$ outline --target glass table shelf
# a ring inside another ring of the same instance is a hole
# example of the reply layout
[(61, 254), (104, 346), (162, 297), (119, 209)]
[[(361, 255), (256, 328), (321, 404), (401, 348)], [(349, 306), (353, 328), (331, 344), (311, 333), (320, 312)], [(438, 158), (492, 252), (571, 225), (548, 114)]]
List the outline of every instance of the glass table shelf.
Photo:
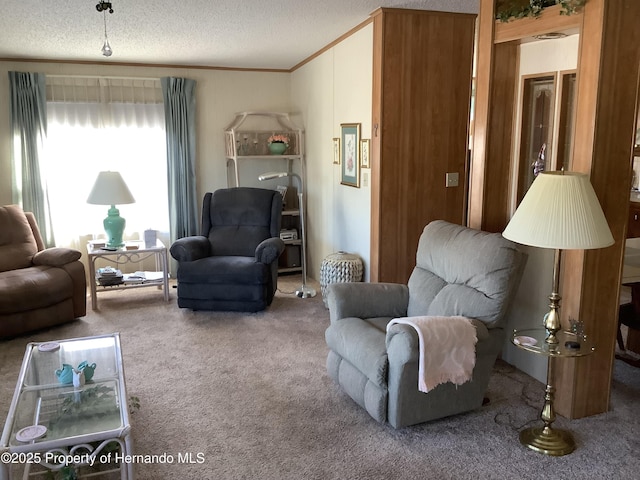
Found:
[(521, 443), (531, 449), (540, 453), (553, 456), (560, 456), (568, 454), (575, 450), (576, 444), (572, 434), (566, 430), (558, 429), (551, 427), (556, 417), (553, 404), (555, 391), (554, 383), (555, 377), (555, 364), (558, 358), (574, 358), (583, 357), (594, 352), (595, 348), (594, 344), (587, 336), (565, 331), (559, 331), (555, 334), (558, 343), (550, 343), (546, 341), (548, 334), (547, 330), (543, 328), (528, 329), (514, 330), (511, 340), (517, 347), (529, 352), (548, 357), (547, 376), (547, 385), (545, 391), (544, 404), (540, 417), (543, 423), (543, 427), (533, 427), (522, 430), (519, 435)]
[[(551, 357), (578, 357), (591, 354), (595, 349), (593, 342), (585, 335), (578, 335), (574, 333), (566, 331), (560, 331), (555, 334), (558, 339), (558, 344), (552, 344), (546, 343), (547, 331), (543, 328), (538, 328), (534, 329), (528, 329), (514, 330), (511, 341), (514, 345), (525, 350), (538, 354)], [(578, 344), (577, 348), (568, 347), (571, 343)], [(531, 338), (536, 342), (528, 343)]]

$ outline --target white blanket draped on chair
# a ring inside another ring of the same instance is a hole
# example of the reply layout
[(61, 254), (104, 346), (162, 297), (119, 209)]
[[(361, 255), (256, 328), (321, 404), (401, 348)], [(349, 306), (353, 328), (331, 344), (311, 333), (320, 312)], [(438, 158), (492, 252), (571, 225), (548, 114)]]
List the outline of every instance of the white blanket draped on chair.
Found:
[(442, 383), (449, 382), (460, 385), (470, 380), (475, 364), (475, 346), (477, 342), (476, 328), (468, 318), (459, 316), (417, 316), (413, 317), (394, 318), (387, 324), (387, 332), (393, 324), (404, 324), (412, 326), (418, 333), (420, 351), (418, 389), (425, 393)]

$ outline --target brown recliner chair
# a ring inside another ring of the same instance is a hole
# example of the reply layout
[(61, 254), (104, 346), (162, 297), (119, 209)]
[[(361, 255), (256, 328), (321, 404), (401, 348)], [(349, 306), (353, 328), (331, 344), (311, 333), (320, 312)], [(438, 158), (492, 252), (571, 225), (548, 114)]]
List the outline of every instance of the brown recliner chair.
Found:
[(71, 321), (86, 314), (86, 282), (84, 265), (79, 261), (81, 255), (79, 251), (66, 248), (45, 248), (33, 213), (23, 211), (18, 205), (0, 206), (0, 338), (6, 338)]

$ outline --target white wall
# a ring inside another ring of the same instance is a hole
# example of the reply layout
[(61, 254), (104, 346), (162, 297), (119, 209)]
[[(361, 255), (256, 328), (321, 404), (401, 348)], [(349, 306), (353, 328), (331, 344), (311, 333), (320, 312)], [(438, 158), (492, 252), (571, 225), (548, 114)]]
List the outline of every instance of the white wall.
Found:
[(307, 134), (307, 155), (309, 275), (318, 280), (322, 258), (339, 250), (359, 255), (364, 260), (366, 281), (369, 277), (370, 239), (370, 170), (361, 169), (361, 186), (357, 188), (340, 184), (341, 171), (339, 165), (334, 165), (332, 138), (341, 136), (340, 123), (361, 123), (361, 138), (371, 138), (372, 94), (373, 26), (369, 24), (360, 30), (299, 69), (292, 74), (292, 101), (295, 111), (301, 115)]
[[(522, 246), (529, 256), (524, 275), (508, 319), (506, 339), (502, 354), (503, 359), (542, 382), (546, 384), (547, 372), (547, 357), (528, 353), (514, 346), (510, 340), (513, 329), (542, 328), (544, 315), (549, 311), (548, 304), (552, 286), (554, 251), (549, 249), (541, 249)], [(577, 68), (579, 35), (573, 35), (562, 39), (540, 41), (522, 44), (520, 48), (520, 64), (519, 77), (539, 73), (559, 72)], [(515, 138), (520, 138), (519, 129), (521, 114), (522, 82), (518, 79), (518, 106)], [(512, 159), (519, 159), (519, 154), (515, 145)], [(513, 181), (517, 183), (515, 176)]]

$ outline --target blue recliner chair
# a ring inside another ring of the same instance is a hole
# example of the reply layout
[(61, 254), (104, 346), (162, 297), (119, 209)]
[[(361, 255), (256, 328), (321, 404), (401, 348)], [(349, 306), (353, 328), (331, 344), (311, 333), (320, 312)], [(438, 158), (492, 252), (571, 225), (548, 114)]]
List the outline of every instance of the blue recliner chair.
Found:
[(218, 190), (213, 193), (206, 193), (203, 202), (201, 235), (178, 239), (170, 248), (170, 253), (178, 262), (177, 278), (178, 284), (178, 307), (196, 310), (240, 311), (253, 312), (263, 310), (272, 303), (277, 286), (278, 258), (284, 249), (284, 242), (279, 238), (282, 209), (282, 195), (277, 191), (257, 188), (240, 187)]

